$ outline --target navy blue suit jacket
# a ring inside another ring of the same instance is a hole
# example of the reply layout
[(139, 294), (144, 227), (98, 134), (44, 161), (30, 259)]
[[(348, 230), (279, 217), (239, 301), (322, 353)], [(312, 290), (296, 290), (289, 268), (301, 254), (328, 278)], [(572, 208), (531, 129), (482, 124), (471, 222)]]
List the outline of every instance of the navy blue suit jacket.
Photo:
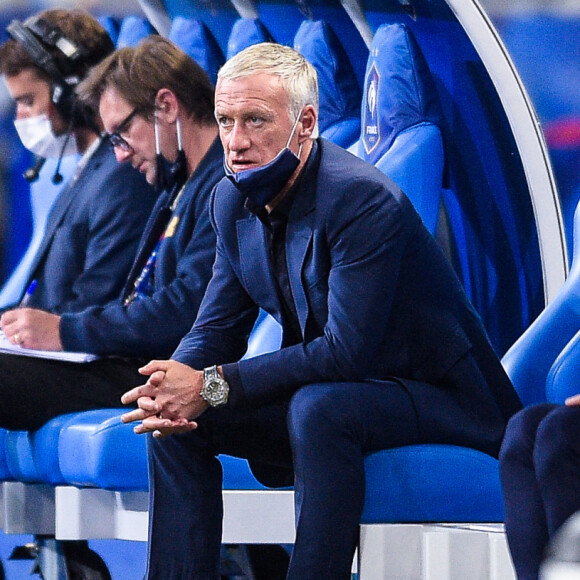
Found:
[[(479, 318), (468, 301), (453, 270), (407, 198), (392, 181), (375, 168), (321, 138), (317, 154), (311, 155), (289, 216), (286, 237), (286, 255), (291, 288), (304, 340), (302, 344), (284, 347), (279, 351), (224, 366), (226, 377), (232, 379), (231, 408), (288, 400), (299, 387), (311, 383), (396, 380), (406, 387), (414, 401), (425, 440), (466, 445), (496, 454), (508, 418), (522, 406), (490, 344)], [(242, 357), (259, 306), (281, 321), (281, 310), (270, 265), (262, 222), (245, 208), (243, 198), (226, 179), (221, 182), (213, 196), (212, 219), (218, 238), (214, 273), (194, 326), (172, 357), (197, 369), (213, 364), (231, 363)]]
[(60, 326), (62, 344), (64, 349), (137, 358), (168, 358), (181, 339), (191, 328), (209, 280), (215, 255), (215, 235), (209, 220), (209, 200), (211, 192), (223, 175), (223, 149), (217, 139), (189, 180), (170, 219), (170, 226), (166, 230), (170, 201), (167, 191), (159, 198), (143, 235), (137, 255), (123, 292), (124, 297), (133, 290), (133, 283), (165, 229), (165, 237), (159, 248), (155, 267), (153, 293), (124, 307), (122, 300), (116, 300), (103, 307), (94, 307), (79, 313), (62, 314)]
[(89, 306), (103, 304), (119, 296), (135, 255), (138, 243), (156, 200), (156, 196), (144, 177), (129, 165), (118, 163), (108, 141), (103, 139), (76, 180), (72, 178), (55, 201), (48, 218), (45, 234), (32, 266), (30, 280), (37, 280), (37, 287), (28, 302), (28, 306), (57, 313), (81, 311)]

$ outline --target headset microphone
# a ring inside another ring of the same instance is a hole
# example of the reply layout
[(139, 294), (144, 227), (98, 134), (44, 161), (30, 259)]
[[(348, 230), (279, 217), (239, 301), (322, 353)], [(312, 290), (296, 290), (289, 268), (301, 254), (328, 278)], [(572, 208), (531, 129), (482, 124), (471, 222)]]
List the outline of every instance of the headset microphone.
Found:
[(61, 160), (60, 158), (56, 169), (54, 174), (51, 179), (52, 183), (55, 185), (62, 183), (63, 179), (63, 175), (62, 175), (59, 170), (60, 168)]
[(23, 174), (24, 179), (29, 183), (32, 183), (38, 180), (40, 171), (42, 168), (47, 158), (38, 157), (34, 165), (25, 171)]
[[(60, 172), (61, 163), (67, 146), (70, 139), (74, 138), (72, 134), (73, 128), (73, 117), (71, 117), (68, 127), (66, 137), (62, 146), (58, 159), (56, 168), (52, 178), (52, 183), (56, 185), (60, 184), (63, 180), (63, 176)], [(73, 107), (73, 113), (74, 111), (74, 105)]]

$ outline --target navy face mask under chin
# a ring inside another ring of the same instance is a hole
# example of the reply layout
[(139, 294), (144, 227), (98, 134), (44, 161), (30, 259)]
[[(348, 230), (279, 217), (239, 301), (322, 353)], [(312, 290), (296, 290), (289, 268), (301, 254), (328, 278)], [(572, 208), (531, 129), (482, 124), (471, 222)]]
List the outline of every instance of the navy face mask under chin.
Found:
[(161, 154), (158, 131), (157, 121), (155, 118), (155, 135), (156, 157), (156, 173), (155, 190), (159, 193), (163, 191), (171, 192), (182, 186), (185, 182), (187, 178), (187, 160), (182, 146), (181, 129), (179, 118), (176, 123), (178, 146), (178, 153), (175, 161), (170, 162)]
[(260, 167), (245, 170), (235, 173), (229, 168), (224, 156), (224, 168), (226, 176), (239, 192), (246, 197), (253, 203), (261, 207), (268, 205), (280, 192), (286, 184), (300, 163), (301, 144), (298, 156), (294, 154), (289, 147), (290, 142), (294, 134), (299, 118), (298, 116), (287, 144), (272, 161)]

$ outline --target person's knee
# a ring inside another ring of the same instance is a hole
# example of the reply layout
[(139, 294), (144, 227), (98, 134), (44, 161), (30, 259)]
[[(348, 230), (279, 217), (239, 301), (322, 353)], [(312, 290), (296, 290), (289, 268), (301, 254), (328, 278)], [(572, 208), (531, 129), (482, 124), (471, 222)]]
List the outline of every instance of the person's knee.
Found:
[(539, 478), (549, 477), (565, 466), (568, 461), (575, 461), (580, 451), (580, 407), (567, 407), (562, 405), (553, 409), (542, 421), (538, 427), (534, 452), (534, 462)]
[(290, 403), (288, 414), (288, 429), (293, 446), (300, 444), (309, 445), (323, 438), (332, 437), (332, 433), (336, 428), (340, 428), (340, 409), (333, 395), (332, 385), (323, 383), (307, 385), (296, 392)]
[(538, 427), (553, 406), (550, 405), (539, 405), (525, 408), (517, 413), (509, 420), (500, 451), (500, 467), (532, 458)]

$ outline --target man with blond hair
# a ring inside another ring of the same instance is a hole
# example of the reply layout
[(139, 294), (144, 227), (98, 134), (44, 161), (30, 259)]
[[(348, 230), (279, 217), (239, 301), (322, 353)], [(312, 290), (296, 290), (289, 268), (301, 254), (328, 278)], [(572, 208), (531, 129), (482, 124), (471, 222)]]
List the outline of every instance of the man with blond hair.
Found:
[[(521, 405), (454, 273), (405, 195), (379, 171), (317, 135), (318, 96), (315, 71), (301, 55), (288, 47), (267, 43), (247, 48), (225, 64), (217, 77), (215, 113), (225, 154), (226, 175), (212, 195), (210, 214), (217, 237), (217, 253), (212, 277), (194, 326), (168, 361), (153, 360), (140, 371), (150, 379), (124, 395), (124, 403), (137, 402), (139, 408), (124, 415), (124, 421), (141, 421), (134, 429), (139, 433), (150, 432), (151, 504), (149, 580), (218, 579), (222, 509), (220, 452), (249, 459), (255, 475), (266, 485), (295, 485), (297, 532), (287, 578), (294, 580), (349, 580), (365, 493), (364, 457), (368, 452), (416, 443), (462, 444), (496, 456), (507, 420)], [(284, 327), (281, 350), (240, 361), (260, 307), (270, 313)]]

